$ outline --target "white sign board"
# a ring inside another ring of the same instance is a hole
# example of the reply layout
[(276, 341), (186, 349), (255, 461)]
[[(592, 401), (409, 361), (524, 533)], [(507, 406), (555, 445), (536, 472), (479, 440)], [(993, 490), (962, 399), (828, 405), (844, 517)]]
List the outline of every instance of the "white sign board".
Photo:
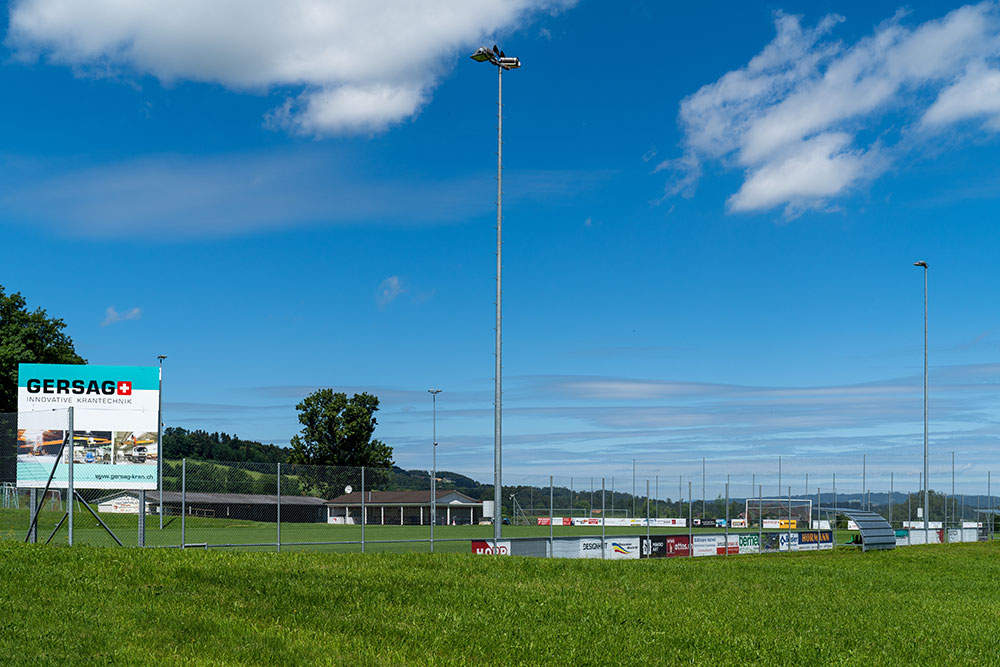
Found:
[[(68, 488), (68, 462), (73, 461), (74, 488), (153, 490), (157, 487), (157, 462), (160, 452), (158, 436), (159, 369), (155, 367), (133, 367), (53, 364), (20, 364), (18, 379), (18, 438), (17, 483), (20, 487), (44, 487), (61, 448), (64, 453), (51, 484), (51, 488)], [(69, 438), (68, 410), (71, 406), (74, 412), (72, 442)]]

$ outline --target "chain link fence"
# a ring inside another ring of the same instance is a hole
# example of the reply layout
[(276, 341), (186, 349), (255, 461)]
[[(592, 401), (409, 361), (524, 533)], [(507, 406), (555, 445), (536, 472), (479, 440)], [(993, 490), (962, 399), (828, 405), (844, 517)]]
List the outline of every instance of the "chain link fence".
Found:
[[(64, 429), (31, 429), (30, 415), (0, 414), (0, 539), (53, 543), (156, 548), (206, 548), (275, 551), (388, 552), (438, 551), (469, 552), (469, 540), (488, 540), (494, 536), (492, 472), (437, 472), (436, 499), (432, 499), (430, 471), (214, 461), (163, 460), (161, 488), (144, 491), (116, 488), (69, 488), (71, 421), (67, 411), (47, 414), (46, 425), (64, 421)], [(809, 522), (831, 519), (831, 508), (872, 509), (900, 529), (922, 519), (922, 476), (892, 457), (860, 454), (850, 460), (794, 457), (689, 461), (666, 464), (645, 462), (619, 468), (614, 475), (540, 475), (506, 474), (500, 499), (505, 537), (548, 537), (689, 533), (737, 528), (755, 499), (811, 500)], [(993, 519), (982, 511), (997, 508), (991, 472), (959, 458), (953, 470), (936, 467), (928, 517), (934, 528), (985, 525), (992, 537)], [(103, 441), (73, 447), (74, 470), (104, 460)], [(114, 454), (106, 462), (114, 469)]]

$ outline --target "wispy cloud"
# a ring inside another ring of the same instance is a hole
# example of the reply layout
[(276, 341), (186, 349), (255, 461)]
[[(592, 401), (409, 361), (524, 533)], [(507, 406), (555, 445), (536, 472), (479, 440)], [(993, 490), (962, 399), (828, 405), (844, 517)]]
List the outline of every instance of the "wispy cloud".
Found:
[(376, 295), (376, 302), (380, 308), (384, 308), (401, 295), (408, 291), (399, 276), (394, 275), (386, 278), (379, 285)]
[(487, 36), (526, 25), (541, 9), (554, 13), (573, 3), (568, 0), (511, 0), (501, 3), (471, 3), (460, 0), (417, 0), (383, 3), (331, 3), (324, 0), (284, 0), (278, 3), (249, 3), (238, 0), (219, 0), (211, 3), (150, 0), (140, 3), (123, 3), (116, 0), (92, 0), (84, 4), (68, 0), (21, 0), (11, 6), (6, 44), (23, 60), (44, 59), (51, 63), (72, 66), (76, 72), (94, 75), (154, 76), (166, 83), (185, 80), (218, 83), (232, 90), (262, 93), (277, 87), (293, 92), (269, 117), (274, 125), (295, 132), (315, 135), (376, 132), (415, 116), (430, 98), (434, 87), (458, 56), (481, 44)]
[(137, 320), (141, 318), (142, 312), (141, 308), (137, 307), (132, 308), (120, 313), (116, 310), (114, 306), (109, 306), (105, 312), (105, 318), (101, 324), (102, 327), (122, 321)]
[[(159, 241), (183, 238), (227, 237), (267, 230), (322, 224), (371, 224), (404, 225), (454, 224), (489, 210), (492, 175), (487, 172), (414, 181), (409, 175), (382, 175), (359, 159), (351, 163), (320, 147), (302, 149), (223, 154), (214, 156), (178, 155), (151, 155), (117, 163), (82, 167), (53, 160), (44, 162), (0, 154), (0, 203), (8, 219), (32, 226), (43, 225), (66, 235), (94, 237), (140, 237)], [(550, 172), (514, 172), (510, 176), (519, 183), (516, 199), (529, 200), (569, 198), (592, 186), (601, 175), (558, 170)]]
[[(828, 208), (833, 200), (854, 190), (882, 174), (904, 151), (918, 150), (934, 141), (933, 134), (972, 118), (983, 121), (972, 131), (1000, 132), (1000, 71), (992, 64), (1000, 53), (1000, 12), (995, 1), (955, 9), (944, 17), (907, 27), (902, 11), (878, 25), (870, 35), (848, 45), (830, 37), (845, 18), (831, 14), (812, 27), (804, 26), (800, 17), (778, 13), (775, 19), (777, 37), (743, 67), (732, 71), (681, 101), (679, 120), (683, 133), (684, 156), (661, 162), (658, 168), (675, 173), (666, 193), (691, 195), (706, 162), (744, 171), (744, 183), (727, 201), (730, 212), (766, 211), (782, 205), (789, 217), (809, 208)], [(904, 130), (892, 133), (889, 126), (900, 123)]]

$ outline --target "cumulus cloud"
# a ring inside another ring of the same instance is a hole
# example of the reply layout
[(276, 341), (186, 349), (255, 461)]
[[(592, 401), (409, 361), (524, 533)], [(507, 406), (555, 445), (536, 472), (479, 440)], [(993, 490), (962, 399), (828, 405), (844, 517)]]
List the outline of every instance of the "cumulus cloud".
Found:
[(377, 131), (416, 115), (451, 62), (493, 34), (518, 27), (539, 10), (558, 11), (573, 0), (508, 0), (502, 3), (472, 3), (461, 0), (387, 0), (379, 3), (318, 0), (213, 0), (147, 0), (143, 2), (52, 0), (21, 0), (12, 6), (6, 43), (23, 61), (43, 58), (52, 63), (72, 66), (82, 72), (151, 75), (166, 83), (183, 80), (219, 83), (234, 90), (260, 92), (283, 86), (295, 91), (270, 117), (271, 123), (302, 133), (323, 134)]
[(883, 172), (900, 146), (887, 144), (884, 133), (888, 123), (901, 123), (910, 141), (918, 145), (933, 131), (971, 117), (984, 117), (986, 129), (1000, 130), (1000, 72), (989, 64), (1000, 56), (1000, 8), (995, 1), (958, 8), (946, 15), (912, 27), (904, 24), (906, 14), (898, 13), (877, 26), (871, 34), (850, 45), (833, 40), (833, 33), (844, 18), (830, 14), (813, 27), (804, 26), (800, 17), (780, 14), (775, 15), (776, 38), (744, 66), (705, 86), (680, 102), (679, 121), (683, 134), (684, 155), (658, 165), (676, 176), (667, 187), (667, 194), (691, 195), (706, 163), (744, 171), (744, 184), (727, 200), (730, 212), (763, 211), (784, 205), (787, 216), (805, 209), (827, 206), (830, 200), (874, 179)]
[(103, 327), (117, 322), (131, 320), (137, 320), (141, 318), (142, 310), (138, 307), (133, 307), (120, 314), (114, 306), (109, 306), (106, 310), (106, 316), (101, 325)]

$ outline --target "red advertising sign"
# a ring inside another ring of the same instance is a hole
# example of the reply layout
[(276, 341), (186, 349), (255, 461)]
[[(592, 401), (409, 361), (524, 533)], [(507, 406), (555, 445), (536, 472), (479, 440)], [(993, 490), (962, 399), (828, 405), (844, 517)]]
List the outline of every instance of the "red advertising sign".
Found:
[(683, 535), (677, 535), (675, 536), (666, 536), (666, 548), (665, 557), (671, 557), (690, 556), (690, 545), (689, 536)]
[(471, 540), (471, 549), (473, 554), (498, 555), (510, 555), (510, 541), (501, 541), (496, 543), (495, 549), (492, 542), (484, 540)]

